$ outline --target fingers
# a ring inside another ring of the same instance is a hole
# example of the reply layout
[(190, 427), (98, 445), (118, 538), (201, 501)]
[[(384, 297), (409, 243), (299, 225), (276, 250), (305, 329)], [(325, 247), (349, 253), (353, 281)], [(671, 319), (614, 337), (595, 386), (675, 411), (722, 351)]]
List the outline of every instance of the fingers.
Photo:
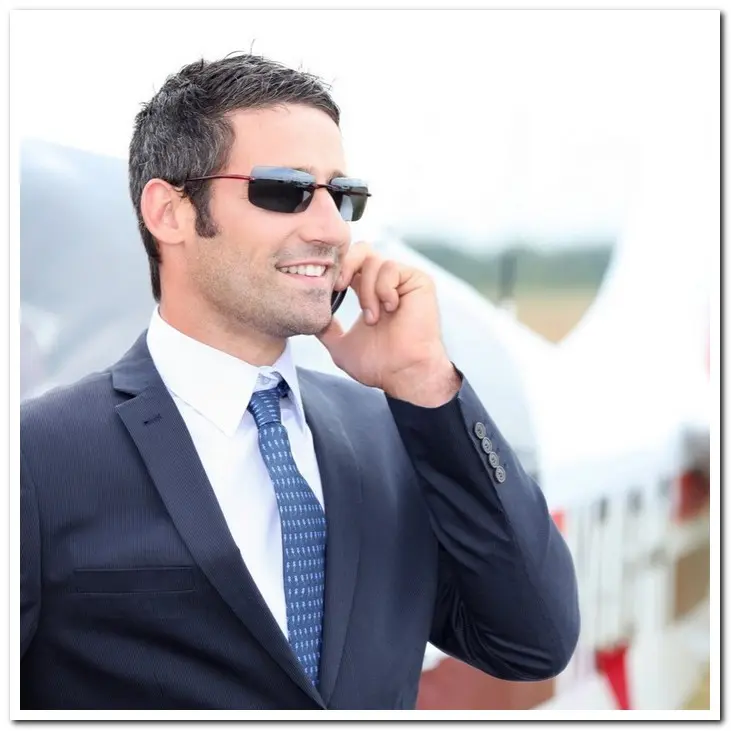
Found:
[(351, 285), (352, 280), (354, 276), (361, 268), (365, 259), (369, 256), (373, 254), (372, 248), (364, 242), (358, 242), (350, 247), (342, 262), (340, 273), (336, 281), (335, 286), (335, 290), (341, 290)]
[(400, 297), (399, 292), (399, 285), (401, 284), (404, 272), (403, 268), (395, 262), (390, 260), (382, 261), (375, 283), (375, 294), (378, 301), (383, 304), (384, 309), (390, 313), (394, 312), (398, 307)]
[(375, 324), (378, 320), (380, 313), (380, 305), (376, 290), (376, 284), (383, 262), (384, 261), (373, 252), (370, 252), (370, 256), (366, 257), (363, 262), (360, 271), (358, 272), (359, 280), (354, 288), (357, 292), (365, 320), (369, 324)]
[(385, 260), (366, 243), (360, 242), (352, 247), (343, 263), (340, 276), (336, 285), (336, 290), (351, 286), (357, 294), (366, 323), (375, 324), (379, 320), (382, 308), (387, 312), (392, 313), (398, 308), (400, 295), (398, 289), (407, 274), (406, 268), (393, 261)]

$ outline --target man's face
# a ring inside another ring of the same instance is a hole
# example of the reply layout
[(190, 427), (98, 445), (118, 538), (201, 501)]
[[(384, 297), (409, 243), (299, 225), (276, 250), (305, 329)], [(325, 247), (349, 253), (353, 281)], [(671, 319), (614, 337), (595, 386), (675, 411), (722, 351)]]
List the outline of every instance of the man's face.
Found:
[[(202, 238), (196, 235), (187, 250), (187, 269), (192, 285), (234, 332), (242, 326), (276, 338), (317, 333), (329, 324), (331, 317), (330, 300), (342, 259), (350, 243), (350, 230), (327, 190), (318, 188), (306, 210), (295, 213), (272, 212), (253, 206), (248, 199), (248, 181), (218, 178), (211, 183), (210, 214), (218, 232), (214, 238)], [(324, 112), (307, 106), (289, 105), (272, 109), (237, 112), (230, 117), (236, 136), (228, 163), (220, 173), (249, 175), (255, 166), (271, 166), (308, 169), (320, 184), (346, 172), (340, 129)], [(310, 268), (306, 274), (281, 271), (308, 262), (319, 262), (328, 265), (323, 274), (312, 276), (317, 270)]]

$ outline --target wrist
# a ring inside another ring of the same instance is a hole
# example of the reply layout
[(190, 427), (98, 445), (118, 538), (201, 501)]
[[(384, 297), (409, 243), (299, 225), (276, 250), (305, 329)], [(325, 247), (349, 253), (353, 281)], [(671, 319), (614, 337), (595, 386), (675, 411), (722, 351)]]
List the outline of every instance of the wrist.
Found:
[(427, 408), (436, 408), (450, 402), (462, 387), (462, 377), (446, 355), (442, 358), (409, 367), (393, 375), (384, 386), (383, 390), (389, 397)]

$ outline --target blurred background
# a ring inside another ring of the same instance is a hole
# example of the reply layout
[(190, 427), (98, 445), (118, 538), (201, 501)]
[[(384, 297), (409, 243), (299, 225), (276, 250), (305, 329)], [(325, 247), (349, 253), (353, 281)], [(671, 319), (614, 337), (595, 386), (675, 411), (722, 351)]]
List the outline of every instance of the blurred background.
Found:
[[(713, 284), (720, 271), (720, 13), (711, 11), (340, 10), (22, 10), (11, 15), (11, 136), (18, 144), (20, 175), (20, 397), (27, 398), (107, 366), (123, 354), (147, 323), (152, 310), (146, 261), (126, 187), (126, 157), (134, 116), (170, 73), (198, 58), (214, 59), (239, 50), (262, 54), (322, 76), (339, 102), (350, 173), (369, 180), (374, 196), (365, 220), (353, 226), (354, 237), (370, 239), (386, 253), (428, 268), (437, 282), (447, 346), (544, 492), (577, 562), (584, 624), (579, 650), (563, 676), (545, 683), (507, 683), (486, 677), (429, 647), (425, 657), (419, 709), (706, 709), (710, 707), (711, 607), (719, 585), (711, 554), (710, 463), (710, 312)], [(337, 371), (311, 337), (297, 341), (302, 360), (313, 367)], [(357, 316), (350, 297), (341, 311), (345, 320)]]

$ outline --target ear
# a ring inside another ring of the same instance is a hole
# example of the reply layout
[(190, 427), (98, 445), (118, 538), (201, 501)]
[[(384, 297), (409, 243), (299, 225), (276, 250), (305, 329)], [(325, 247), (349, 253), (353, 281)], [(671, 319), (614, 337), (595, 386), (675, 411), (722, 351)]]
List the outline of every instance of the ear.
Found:
[(177, 189), (165, 181), (156, 178), (147, 182), (142, 192), (140, 204), (142, 217), (147, 228), (161, 245), (178, 245), (183, 243), (189, 235), (190, 207), (187, 201)]

